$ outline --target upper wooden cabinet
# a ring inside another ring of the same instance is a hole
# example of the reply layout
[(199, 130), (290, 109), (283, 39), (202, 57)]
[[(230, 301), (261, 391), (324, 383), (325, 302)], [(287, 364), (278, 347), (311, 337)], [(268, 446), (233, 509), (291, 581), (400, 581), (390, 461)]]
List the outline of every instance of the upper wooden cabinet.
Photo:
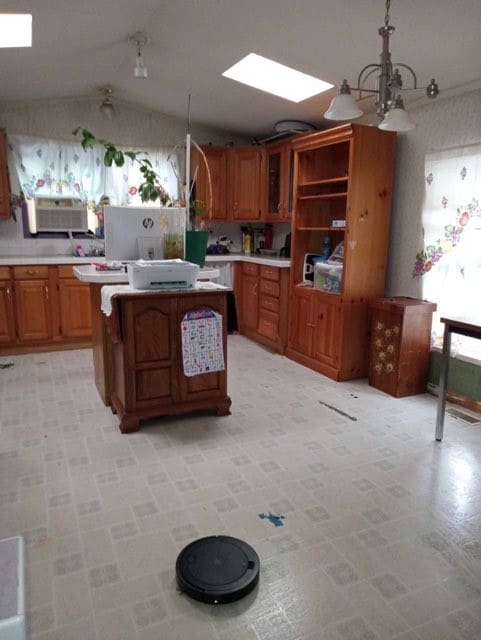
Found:
[[(206, 213), (212, 220), (221, 221), (226, 221), (228, 216), (227, 205), (227, 160), (228, 148), (210, 147), (201, 147), (205, 157), (205, 161), (197, 150), (193, 155), (193, 168), (197, 173), (195, 187), (195, 198), (204, 209)], [(210, 173), (210, 188), (207, 168), (206, 161), (208, 165)]]
[(241, 221), (260, 220), (263, 212), (263, 183), (265, 150), (261, 147), (253, 146), (254, 147), (236, 148), (230, 149), (229, 154), (228, 203), (234, 221)]
[[(291, 315), (287, 356), (339, 381), (367, 375), (369, 334), (367, 306), (370, 300), (384, 295), (396, 134), (373, 127), (349, 124), (304, 136), (291, 142), (294, 152), (294, 204), (291, 251)], [(325, 246), (330, 245), (331, 251), (342, 242), (344, 254), (342, 271), (326, 268), (326, 275), (316, 280), (317, 288), (305, 282), (306, 254), (322, 255)]]
[(289, 220), (292, 214), (293, 196), (293, 182), (294, 154), (291, 143), (291, 138), (283, 141), (270, 144), (266, 146), (266, 185), (265, 220), (268, 222), (277, 222)]
[[(264, 148), (255, 146), (234, 148), (202, 146), (202, 150), (205, 155), (210, 171), (212, 195), (212, 203), (210, 219), (216, 221), (252, 221), (261, 219), (264, 208), (264, 170), (265, 152)], [(205, 162), (197, 150), (193, 155), (192, 167), (197, 173), (195, 188), (195, 199), (202, 203), (208, 215), (209, 201), (209, 183)]]
[(6, 141), (6, 134), (4, 129), (0, 129), (0, 219), (8, 218), (11, 216), (10, 197), (10, 190), (8, 168), (7, 164)]

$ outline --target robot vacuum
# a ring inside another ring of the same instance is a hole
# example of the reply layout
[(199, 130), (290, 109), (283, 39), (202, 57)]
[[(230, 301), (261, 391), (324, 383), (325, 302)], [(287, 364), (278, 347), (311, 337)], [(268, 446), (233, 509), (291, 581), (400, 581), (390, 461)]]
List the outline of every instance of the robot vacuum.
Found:
[(252, 591), (258, 582), (260, 566), (259, 557), (253, 548), (243, 541), (232, 537), (220, 535), (201, 538), (187, 545), (180, 553), (176, 562), (176, 577), (178, 586), (180, 590), (196, 600), (211, 604), (220, 604), (233, 602), (243, 597)]

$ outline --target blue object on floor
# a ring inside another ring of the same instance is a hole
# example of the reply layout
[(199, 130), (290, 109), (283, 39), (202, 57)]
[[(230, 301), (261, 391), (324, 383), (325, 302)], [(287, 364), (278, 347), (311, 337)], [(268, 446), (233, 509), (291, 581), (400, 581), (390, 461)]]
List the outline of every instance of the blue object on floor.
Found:
[(267, 515), (263, 513), (259, 514), (260, 519), (267, 519), (277, 527), (282, 526), (284, 524), (282, 520), (286, 517), (282, 515), (276, 515), (269, 512), (269, 514)]

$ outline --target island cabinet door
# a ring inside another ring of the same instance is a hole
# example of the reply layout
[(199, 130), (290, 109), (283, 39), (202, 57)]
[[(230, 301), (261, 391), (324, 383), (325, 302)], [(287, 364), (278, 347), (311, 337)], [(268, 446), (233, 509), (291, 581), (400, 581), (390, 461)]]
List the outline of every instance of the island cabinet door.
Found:
[(225, 398), (227, 393), (227, 342), (226, 319), (226, 296), (223, 291), (220, 295), (195, 295), (184, 298), (180, 297), (178, 303), (178, 324), (182, 331), (182, 322), (188, 318), (189, 312), (206, 309), (211, 310), (222, 316), (222, 340), (224, 360), (224, 370), (194, 375), (185, 375), (182, 341), (182, 335), (179, 340), (179, 382), (182, 401), (193, 403), (197, 400), (205, 401), (206, 399)]
[(148, 297), (143, 299), (123, 300), (124, 310), (122, 316), (125, 323), (122, 329), (123, 337), (123, 349), (125, 360), (123, 371), (119, 371), (118, 362), (114, 365), (116, 369), (115, 374), (116, 380), (119, 375), (125, 376), (125, 384), (121, 384), (125, 394), (124, 405), (127, 411), (161, 405), (169, 405), (179, 400), (179, 392), (177, 379), (178, 365), (178, 330), (176, 322), (176, 299), (172, 297), (163, 298), (155, 297)]

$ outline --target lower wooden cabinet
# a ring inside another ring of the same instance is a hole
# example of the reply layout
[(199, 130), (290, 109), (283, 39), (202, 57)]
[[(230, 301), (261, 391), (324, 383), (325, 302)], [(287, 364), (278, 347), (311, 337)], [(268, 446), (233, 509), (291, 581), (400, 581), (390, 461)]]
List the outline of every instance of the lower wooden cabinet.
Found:
[(340, 363), (340, 352), (343, 324), (342, 306), (337, 297), (308, 288), (297, 287), (293, 291), (290, 303), (290, 322), (287, 355), (303, 364), (337, 379)]
[(10, 275), (9, 267), (0, 267), (0, 345), (8, 345), (15, 342), (17, 338), (15, 326), (15, 316), (13, 296), (13, 284)]
[(58, 266), (58, 272), (59, 276), (58, 287), (60, 311), (60, 325), (61, 335), (65, 338), (89, 338), (92, 334), (91, 310), (89, 285), (78, 280), (73, 274), (71, 266)]
[(53, 338), (51, 294), (49, 279), (49, 266), (19, 266), (13, 268), (17, 327), (17, 334), (20, 342), (31, 342), (46, 341)]
[[(226, 320), (226, 291), (212, 292), (196, 292), (187, 291), (172, 293), (153, 293), (119, 296), (114, 299), (113, 313), (107, 320), (110, 360), (109, 372), (110, 403), (119, 416), (121, 432), (138, 431), (140, 420), (155, 416), (184, 413), (200, 409), (214, 408), (218, 415), (228, 415), (231, 401), (227, 394), (227, 343)], [(207, 308), (220, 314), (223, 319), (223, 341), (225, 370), (190, 376), (184, 375), (182, 355), (182, 342), (181, 323), (186, 313)]]
[(287, 341), (288, 294), (289, 276), (289, 269), (247, 262), (241, 262), (236, 265), (237, 272), (236, 283), (236, 298), (239, 311), (239, 323), (240, 333), (280, 353), (284, 353)]
[(92, 334), (89, 285), (74, 278), (72, 265), (23, 265), (11, 267), (0, 267), (0, 354), (26, 353), (32, 351), (44, 351), (89, 346)]

